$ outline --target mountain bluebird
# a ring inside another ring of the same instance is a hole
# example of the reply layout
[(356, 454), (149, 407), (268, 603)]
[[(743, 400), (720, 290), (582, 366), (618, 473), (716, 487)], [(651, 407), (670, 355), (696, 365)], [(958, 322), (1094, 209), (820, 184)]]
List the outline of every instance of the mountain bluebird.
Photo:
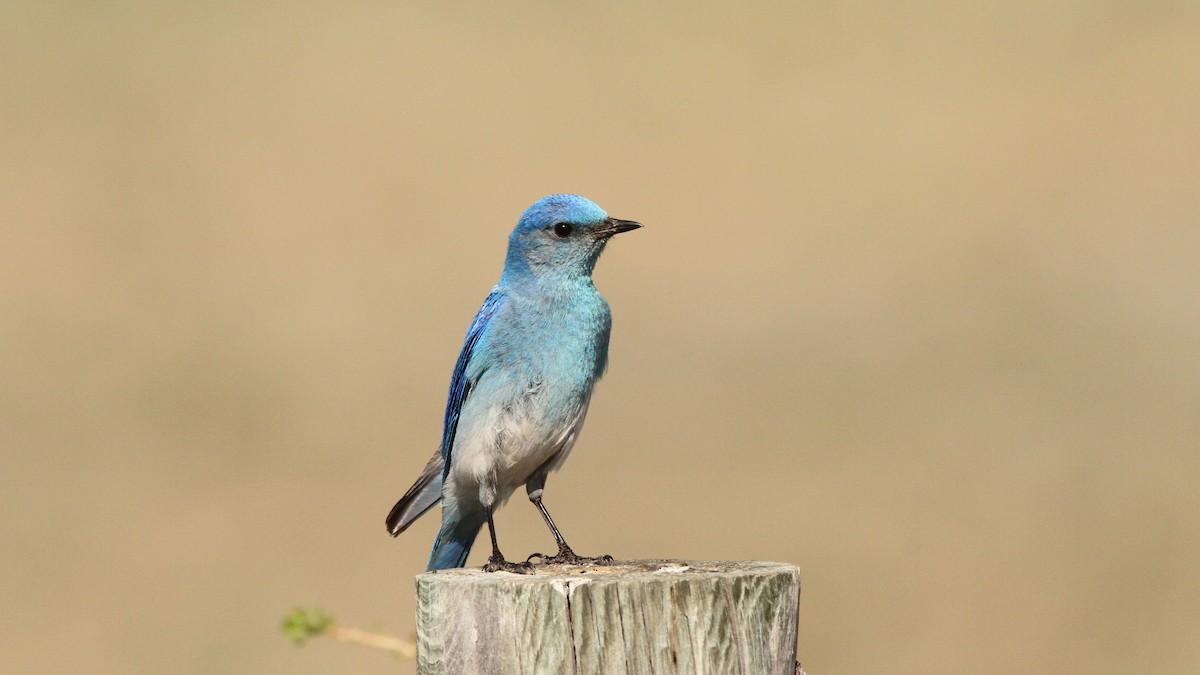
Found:
[[(548, 563), (610, 562), (612, 557), (583, 558), (573, 553), (541, 501), (547, 475), (563, 463), (580, 433), (595, 383), (605, 371), (611, 324), (609, 305), (593, 285), (592, 271), (611, 236), (641, 227), (640, 223), (612, 218), (594, 203), (577, 195), (561, 194), (546, 197), (529, 206), (511, 233), (503, 273), (470, 325), (451, 380), (440, 449), (429, 461), (417, 481), (391, 510), (385, 523), (393, 537), (442, 500), (442, 523), (428, 563), (428, 570), (463, 567), (482, 524), (488, 523), (492, 549), (485, 570), (530, 573), (532, 558)], [(498, 546), (492, 515), (522, 483), (557, 541), (558, 553), (552, 557), (534, 553), (523, 563), (506, 562)]]

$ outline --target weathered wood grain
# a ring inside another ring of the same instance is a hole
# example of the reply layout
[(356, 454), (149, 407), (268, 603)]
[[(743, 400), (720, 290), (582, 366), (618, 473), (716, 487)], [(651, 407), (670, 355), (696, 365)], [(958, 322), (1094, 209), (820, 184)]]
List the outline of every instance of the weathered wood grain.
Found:
[(483, 572), (477, 568), (440, 571), (417, 576), (418, 672), (423, 674), (628, 673), (794, 675), (800, 583), (798, 570), (794, 565), (752, 561), (711, 562), (648, 560), (623, 562), (608, 566), (539, 566), (535, 575)]

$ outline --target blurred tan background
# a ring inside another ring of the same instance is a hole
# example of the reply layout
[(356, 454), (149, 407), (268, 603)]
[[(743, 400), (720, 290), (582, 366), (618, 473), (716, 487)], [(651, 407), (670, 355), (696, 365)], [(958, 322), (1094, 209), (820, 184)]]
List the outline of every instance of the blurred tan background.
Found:
[[(563, 6), (552, 4), (17, 2), (0, 4), (0, 533), (0, 671), (7, 673), (405, 673), (413, 668), (380, 652), (321, 641), (297, 650), (277, 631), (292, 606), (320, 604), (344, 623), (408, 635), (413, 629), (412, 578), (426, 562), (436, 515), (391, 540), (382, 521), (439, 441), (447, 381), (468, 322), (500, 272), (507, 232), (528, 203), (549, 192), (574, 191), (648, 227), (614, 241), (596, 273), (616, 318), (610, 366), (572, 460), (550, 481), (546, 500), (578, 551), (630, 557), (782, 559), (803, 569), (799, 655), (809, 673), (1189, 673), (1200, 660), (1200, 4), (1192, 2), (1029, 2), (809, 5), (795, 3)], [(513, 557), (553, 545), (537, 514), (519, 495), (498, 517), (502, 544)]]

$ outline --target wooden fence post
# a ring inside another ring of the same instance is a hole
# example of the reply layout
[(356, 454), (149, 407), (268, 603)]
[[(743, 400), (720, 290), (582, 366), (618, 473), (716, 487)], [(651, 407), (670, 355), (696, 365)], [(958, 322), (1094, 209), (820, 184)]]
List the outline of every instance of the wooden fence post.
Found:
[(484, 572), (477, 568), (446, 570), (417, 576), (418, 673), (426, 674), (643, 673), (789, 675), (799, 671), (795, 660), (800, 586), (798, 569), (794, 565), (753, 561), (714, 562), (649, 560), (620, 562), (610, 566), (539, 566), (535, 575)]

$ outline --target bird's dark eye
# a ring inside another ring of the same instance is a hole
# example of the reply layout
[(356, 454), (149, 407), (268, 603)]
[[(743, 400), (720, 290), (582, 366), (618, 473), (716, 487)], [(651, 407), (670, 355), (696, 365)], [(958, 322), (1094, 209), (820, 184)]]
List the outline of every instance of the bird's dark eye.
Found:
[(573, 229), (571, 225), (565, 222), (561, 222), (554, 225), (554, 231), (557, 236), (561, 238), (566, 238), (572, 233)]

